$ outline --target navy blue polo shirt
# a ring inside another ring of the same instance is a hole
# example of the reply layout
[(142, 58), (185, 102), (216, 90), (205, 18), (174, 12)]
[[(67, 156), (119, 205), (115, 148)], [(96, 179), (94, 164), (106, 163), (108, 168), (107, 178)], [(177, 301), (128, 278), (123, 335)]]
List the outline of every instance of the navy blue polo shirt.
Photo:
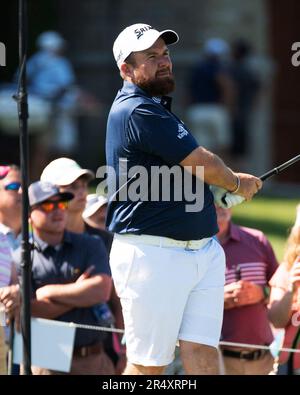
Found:
[[(35, 235), (34, 240), (35, 247), (32, 252), (32, 280), (31, 284), (32, 292), (32, 297), (35, 298), (35, 293), (37, 289), (43, 286), (51, 284), (65, 284), (75, 282), (80, 275), (89, 267), (93, 265), (94, 268), (90, 275), (103, 274), (111, 275), (108, 259), (108, 255), (104, 244), (101, 239), (90, 236), (86, 234), (76, 234), (71, 232), (65, 231), (63, 242), (58, 249), (50, 246)], [(92, 307), (85, 307), (75, 308), (64, 314), (54, 319), (56, 320), (91, 325), (98, 325), (97, 318)], [(103, 340), (104, 332), (80, 329), (76, 329), (75, 342), (75, 347), (93, 344)], [(19, 247), (13, 254), (13, 257), (19, 273), (21, 269), (21, 251)]]
[[(106, 147), (107, 165), (114, 170), (117, 177), (115, 190), (120, 193), (110, 195), (107, 214), (107, 225), (109, 230), (115, 233), (145, 234), (168, 237), (180, 240), (194, 240), (212, 236), (218, 232), (213, 197), (207, 184), (204, 184), (204, 204), (201, 211), (193, 212), (187, 212), (186, 205), (192, 203), (186, 201), (184, 192), (182, 195), (183, 199), (179, 201), (175, 198), (176, 188), (183, 188), (183, 182), (179, 187), (171, 176), (170, 180), (171, 201), (166, 201), (159, 196), (158, 201), (151, 201), (150, 191), (154, 184), (153, 180), (148, 176), (148, 184), (143, 197), (136, 201), (132, 199), (121, 197), (121, 192), (139, 182), (132, 170), (132, 177), (119, 181), (119, 177), (124, 175), (125, 168), (129, 170), (136, 166), (143, 166), (150, 175), (152, 166), (160, 167), (164, 166), (171, 167), (178, 164), (199, 146), (196, 141), (182, 122), (170, 111), (170, 98), (166, 97), (159, 98), (152, 98), (136, 85), (125, 81), (122, 89), (118, 92), (110, 111), (107, 126)], [(112, 187), (114, 183), (109, 179), (109, 193), (114, 193)], [(197, 179), (193, 175), (193, 190), (194, 192)], [(162, 187), (160, 183), (159, 188), (160, 192)], [(142, 192), (137, 189), (138, 193)]]

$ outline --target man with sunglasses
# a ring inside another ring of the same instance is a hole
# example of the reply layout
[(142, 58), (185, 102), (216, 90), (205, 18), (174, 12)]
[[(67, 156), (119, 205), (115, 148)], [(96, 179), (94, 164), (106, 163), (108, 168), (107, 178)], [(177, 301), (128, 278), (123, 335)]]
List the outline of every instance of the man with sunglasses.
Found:
[[(89, 183), (95, 176), (91, 170), (82, 168), (77, 162), (69, 158), (61, 157), (50, 162), (44, 169), (40, 177), (41, 181), (50, 182), (58, 186), (60, 192), (71, 192), (74, 196), (68, 207), (68, 216), (66, 229), (76, 233), (85, 233), (102, 240), (109, 255), (113, 239), (113, 234), (109, 232), (105, 229), (101, 229), (86, 222), (83, 215), (86, 205)], [(116, 328), (123, 328), (123, 320), (120, 302), (116, 294), (113, 285), (109, 303), (109, 307), (114, 316)], [(106, 350), (111, 359), (117, 366), (117, 372), (123, 371), (122, 362), (124, 359), (124, 355), (117, 356), (113, 346), (112, 334), (107, 332), (104, 341)], [(110, 321), (105, 318), (106, 314), (99, 314), (99, 307), (101, 312), (102, 307), (96, 305), (94, 314), (99, 315), (99, 321), (104, 326), (110, 325)], [(108, 308), (106, 305), (104, 311)]]
[(21, 211), (22, 207), (21, 203), (22, 199), (21, 184), (21, 177), (19, 168), (15, 165), (8, 166), (0, 166), (0, 232), (6, 235), (7, 240), (10, 246), (11, 250), (15, 250), (20, 245), (21, 239)]
[[(68, 202), (73, 198), (73, 194), (69, 192), (59, 192), (58, 188), (50, 183), (38, 181), (29, 186), (30, 220), (33, 232), (32, 241), (33, 245), (32, 258), (32, 298), (31, 307), (33, 316), (67, 322), (73, 322), (88, 325), (97, 325), (97, 321), (93, 311), (93, 306), (107, 301), (109, 297), (111, 288), (111, 279), (107, 253), (103, 244), (100, 240), (84, 234), (77, 234), (66, 230)], [(103, 349), (102, 332), (89, 330), (77, 329), (76, 332), (74, 350), (70, 374), (113, 374), (113, 367)], [(58, 372), (37, 367), (32, 367), (33, 374), (56, 374)], [(19, 249), (13, 254), (16, 262), (20, 268), (20, 250)]]

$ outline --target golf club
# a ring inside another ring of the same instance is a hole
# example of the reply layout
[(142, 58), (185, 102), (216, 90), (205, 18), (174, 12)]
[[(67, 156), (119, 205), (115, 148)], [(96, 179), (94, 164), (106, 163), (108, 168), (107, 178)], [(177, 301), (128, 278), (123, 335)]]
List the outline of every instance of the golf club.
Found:
[(300, 160), (300, 154), (293, 158), (274, 168), (260, 176), (259, 178), (263, 181), (271, 177), (276, 174), (278, 174), (287, 168), (295, 163)]
[[(285, 162), (277, 167), (276, 167), (265, 173), (259, 177), (262, 181), (264, 181), (269, 178), (280, 173), (284, 170), (289, 167), (295, 163), (300, 160), (300, 154), (296, 156)], [(223, 197), (222, 196), (222, 201), (225, 205), (226, 203), (226, 199), (225, 201), (226, 195), (225, 193)]]

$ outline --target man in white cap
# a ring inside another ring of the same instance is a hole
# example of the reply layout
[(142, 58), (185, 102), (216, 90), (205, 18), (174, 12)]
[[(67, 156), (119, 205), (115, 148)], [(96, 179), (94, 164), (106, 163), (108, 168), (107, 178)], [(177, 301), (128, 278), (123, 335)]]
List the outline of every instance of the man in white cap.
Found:
[(88, 191), (88, 183), (95, 177), (93, 172), (90, 170), (81, 168), (77, 162), (69, 158), (62, 157), (54, 160), (45, 167), (40, 177), (41, 181), (45, 181), (50, 182), (58, 186), (61, 192), (71, 192), (74, 196), (69, 205), (69, 212), (68, 216), (67, 229), (74, 232), (79, 233), (83, 232), (85, 229), (85, 225), (82, 218), (82, 214), (85, 208)]
[[(91, 215), (96, 205), (90, 205), (86, 209), (88, 189), (88, 184), (95, 176), (91, 170), (81, 168), (77, 162), (69, 158), (62, 157), (54, 160), (46, 166), (41, 175), (41, 180), (57, 185), (59, 188), (60, 192), (70, 192), (75, 196), (69, 203), (66, 230), (79, 234), (85, 233), (90, 235), (94, 238), (100, 238), (103, 243), (108, 254), (109, 254), (112, 242), (113, 236), (110, 232), (100, 228), (94, 224), (88, 222), (87, 218)], [(121, 311), (120, 304), (112, 290), (110, 297), (110, 302), (113, 297), (114, 307), (113, 311), (116, 318), (121, 316)], [(108, 332), (104, 343), (105, 347), (110, 344), (110, 335)], [(100, 309), (96, 305), (94, 309), (96, 314), (99, 314)], [(118, 319), (116, 323), (119, 328), (123, 319)], [(100, 208), (99, 202), (95, 208)], [(101, 203), (105, 203), (104, 196)], [(102, 318), (103, 322), (107, 318)], [(98, 197), (96, 194), (97, 200), (98, 201)]]
[(97, 227), (100, 229), (105, 229), (105, 223), (107, 204), (108, 201), (106, 197), (101, 195), (94, 194), (90, 194), (87, 196), (87, 200), (85, 209), (83, 213), (83, 217), (85, 221), (86, 222), (92, 226)]
[[(113, 279), (123, 308), (128, 364), (124, 374), (160, 374), (173, 359), (176, 344), (178, 339), (184, 368), (187, 374), (217, 374), (217, 347), (221, 330), (223, 310), (224, 269), (225, 265), (223, 249), (213, 237), (218, 231), (213, 197), (208, 184), (213, 184), (236, 204), (245, 199), (250, 200), (262, 185), (261, 181), (252, 175), (232, 172), (219, 157), (197, 144), (185, 125), (171, 111), (171, 99), (165, 96), (172, 92), (175, 86), (168, 46), (178, 41), (178, 34), (171, 30), (159, 31), (144, 22), (127, 27), (122, 31), (114, 42), (113, 51), (124, 85), (117, 95), (108, 116), (106, 150), (107, 164), (116, 174), (116, 189), (114, 189), (112, 179), (108, 178), (109, 196), (107, 223), (110, 231), (115, 233), (110, 258)], [(163, 193), (162, 186), (174, 191), (181, 181), (181, 192), (185, 192), (181, 179), (170, 177), (168, 183), (157, 185), (150, 172), (158, 167), (170, 170), (175, 168), (182, 176), (182, 166), (189, 172), (193, 189), (198, 183), (202, 185), (203, 208), (192, 212), (186, 209), (187, 199), (185, 193), (181, 194), (184, 198), (177, 200), (174, 194), (167, 200), (159, 193), (158, 199), (150, 199), (153, 188)], [(137, 199), (130, 194), (132, 189), (136, 190), (137, 169), (143, 169), (149, 177), (140, 192), (144, 196)], [(204, 179), (196, 177), (199, 166), (204, 166)], [(218, 195), (219, 204), (223, 204), (222, 195)]]

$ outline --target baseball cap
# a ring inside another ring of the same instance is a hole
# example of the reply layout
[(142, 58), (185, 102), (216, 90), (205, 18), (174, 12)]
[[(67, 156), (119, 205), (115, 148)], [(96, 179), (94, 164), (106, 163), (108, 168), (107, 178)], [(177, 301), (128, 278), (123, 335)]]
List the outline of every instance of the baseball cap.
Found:
[(31, 207), (35, 205), (43, 202), (52, 197), (57, 196), (62, 200), (64, 201), (68, 201), (72, 199), (73, 199), (74, 195), (73, 194), (69, 192), (65, 192), (61, 193), (57, 187), (51, 183), (47, 182), (40, 181), (36, 181), (29, 186), (28, 191), (29, 203)]
[(68, 158), (63, 157), (54, 160), (47, 165), (43, 171), (40, 178), (41, 181), (46, 181), (59, 186), (64, 186), (72, 184), (76, 180), (83, 175), (87, 177), (89, 181), (96, 177), (91, 170), (81, 168), (77, 162), (73, 160)]
[(164, 41), (165, 41), (166, 45), (173, 44), (178, 42), (179, 38), (178, 34), (172, 30), (164, 30), (160, 32), (152, 27), (153, 26), (143, 23), (138, 23), (129, 26), (124, 29), (118, 36), (115, 41), (113, 47), (113, 51), (114, 57), (119, 68), (120, 66), (125, 60), (132, 52), (142, 51), (151, 47), (160, 36)]
[(87, 218), (94, 214), (99, 208), (108, 203), (108, 199), (104, 196), (95, 194), (88, 194), (87, 197), (86, 206), (84, 211), (82, 215), (82, 217), (86, 219)]

